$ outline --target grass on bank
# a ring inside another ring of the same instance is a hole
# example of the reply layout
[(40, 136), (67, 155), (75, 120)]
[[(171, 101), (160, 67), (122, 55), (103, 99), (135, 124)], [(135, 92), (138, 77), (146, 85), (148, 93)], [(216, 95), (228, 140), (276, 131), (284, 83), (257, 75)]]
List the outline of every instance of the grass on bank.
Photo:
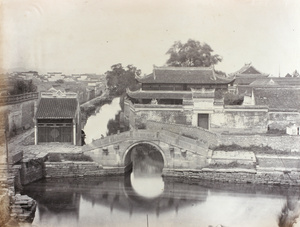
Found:
[(292, 155), (300, 156), (300, 152), (295, 152), (291, 153), (290, 151), (274, 149), (269, 146), (260, 146), (252, 145), (248, 147), (244, 147), (236, 144), (231, 144), (233, 145), (222, 145), (212, 148), (212, 150), (217, 151), (251, 151), (255, 153), (256, 154), (261, 154), (280, 155), (289, 155), (294, 154)]
[(57, 162), (68, 161), (72, 161), (77, 162), (75, 161), (82, 162), (91, 162), (94, 160), (91, 157), (84, 154), (78, 153), (73, 153), (75, 154), (69, 153), (68, 154), (62, 153), (50, 153), (49, 152), (47, 161), (50, 162)]

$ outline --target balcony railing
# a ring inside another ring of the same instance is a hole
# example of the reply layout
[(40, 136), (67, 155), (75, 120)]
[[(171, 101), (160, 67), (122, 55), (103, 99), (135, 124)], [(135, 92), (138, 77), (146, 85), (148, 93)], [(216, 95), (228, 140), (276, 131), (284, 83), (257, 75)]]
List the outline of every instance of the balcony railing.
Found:
[(4, 96), (0, 96), (0, 104), (1, 106), (6, 105), (14, 104), (23, 102), (31, 100), (38, 99), (39, 94), (38, 92), (35, 92), (31, 93), (27, 93), (19, 95)]

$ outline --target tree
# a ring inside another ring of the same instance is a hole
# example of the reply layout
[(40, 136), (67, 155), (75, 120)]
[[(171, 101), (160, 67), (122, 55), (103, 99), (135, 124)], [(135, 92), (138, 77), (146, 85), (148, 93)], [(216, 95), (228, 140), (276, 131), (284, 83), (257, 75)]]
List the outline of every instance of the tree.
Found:
[(189, 39), (186, 44), (181, 43), (180, 41), (176, 41), (167, 52), (166, 54), (170, 55), (170, 57), (167, 61), (166, 63), (168, 66), (183, 67), (208, 67), (222, 61), (222, 57), (216, 54), (214, 55), (212, 54), (213, 50), (212, 49), (209, 45), (205, 43), (202, 44), (198, 41), (194, 41), (196, 40)]
[(59, 79), (54, 82), (56, 83), (63, 84), (64, 82), (64, 80), (63, 79)]
[(293, 77), (300, 77), (300, 75), (297, 71), (296, 69), (293, 73)]
[(37, 87), (38, 86), (34, 85), (32, 80), (24, 80), (16, 79), (18, 80), (13, 80), (10, 82), (12, 86), (11, 90), (8, 92), (12, 95), (24, 94), (25, 93), (35, 92), (37, 91)]
[(109, 90), (110, 95), (115, 96), (119, 96), (125, 93), (126, 92), (126, 88), (128, 88), (132, 90), (136, 90), (138, 88), (138, 84), (135, 78), (136, 75), (140, 75), (141, 71), (132, 65), (129, 65), (125, 68), (124, 69), (121, 63), (111, 66), (111, 70), (105, 73), (107, 82), (107, 86)]

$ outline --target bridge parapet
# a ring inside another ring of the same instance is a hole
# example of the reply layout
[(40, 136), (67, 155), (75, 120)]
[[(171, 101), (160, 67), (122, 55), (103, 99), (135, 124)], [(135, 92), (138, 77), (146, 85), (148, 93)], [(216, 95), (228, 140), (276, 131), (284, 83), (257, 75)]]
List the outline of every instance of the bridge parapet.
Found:
[(184, 149), (196, 152), (201, 152), (199, 153), (205, 152), (206, 154), (208, 148), (208, 144), (203, 142), (204, 141), (194, 139), (175, 133), (163, 130), (158, 131), (146, 130), (134, 130), (125, 132), (116, 134), (100, 139), (94, 141), (83, 150), (91, 150), (106, 147), (117, 143), (121, 143), (125, 141), (131, 140), (136, 141), (161, 141), (170, 145), (180, 147)]

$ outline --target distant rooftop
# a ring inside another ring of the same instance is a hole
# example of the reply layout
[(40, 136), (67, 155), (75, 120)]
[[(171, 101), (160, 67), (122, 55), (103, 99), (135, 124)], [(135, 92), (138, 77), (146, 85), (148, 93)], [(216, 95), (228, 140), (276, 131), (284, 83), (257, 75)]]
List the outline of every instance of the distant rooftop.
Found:
[(266, 105), (270, 108), (272, 109), (287, 110), (300, 110), (300, 88), (272, 88), (268, 87), (270, 88), (253, 88), (254, 96), (256, 105)]
[(234, 77), (254, 77), (261, 76), (266, 77), (270, 75), (268, 74), (263, 73), (258, 70), (250, 63), (249, 63), (247, 64), (246, 64), (239, 70), (233, 73), (230, 73), (229, 76)]
[(229, 79), (223, 76), (217, 74), (212, 67), (158, 67), (154, 66), (152, 73), (144, 77), (137, 77), (137, 80), (142, 83), (156, 83), (189, 84), (227, 84), (231, 83), (234, 79)]
[(47, 74), (62, 74), (62, 72), (47, 72)]

